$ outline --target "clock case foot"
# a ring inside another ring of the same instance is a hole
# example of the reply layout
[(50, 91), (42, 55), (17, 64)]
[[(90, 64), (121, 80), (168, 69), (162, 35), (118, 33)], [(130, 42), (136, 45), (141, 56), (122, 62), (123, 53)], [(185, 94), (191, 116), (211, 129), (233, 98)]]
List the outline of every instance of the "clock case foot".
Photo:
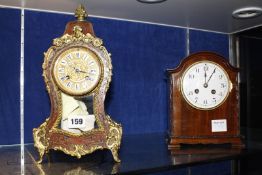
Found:
[[(61, 144), (55, 141), (58, 139), (62, 140), (62, 137), (65, 138), (64, 134), (59, 133), (59, 131), (50, 133), (47, 127), (48, 122), (49, 118), (42, 124), (38, 128), (34, 128), (33, 131), (34, 145), (37, 150), (39, 154), (39, 159), (36, 163), (42, 163), (44, 155), (48, 153), (50, 149), (63, 151), (66, 154), (80, 158), (85, 155), (93, 152), (97, 150), (105, 149), (109, 149), (113, 156), (114, 162), (122, 162), (119, 158), (118, 152), (120, 148), (121, 141), (122, 135), (122, 129), (121, 125), (114, 122), (108, 115), (106, 118), (109, 125), (109, 130), (108, 132), (92, 134), (93, 140), (87, 139), (92, 141), (88, 144), (78, 144), (74, 142), (74, 139), (72, 139), (72, 142), (67, 142), (66, 145), (58, 146)], [(97, 137), (100, 141), (95, 141)]]
[(206, 138), (187, 137), (189, 138), (173, 137), (171, 136), (169, 141), (168, 148), (170, 150), (180, 149), (184, 146), (182, 145), (187, 145), (187, 147), (190, 147), (190, 145), (193, 147), (199, 144), (200, 144), (203, 146), (204, 146), (212, 145), (212, 147), (219, 147), (223, 145), (224, 144), (230, 144), (228, 145), (232, 148), (241, 149), (245, 148), (245, 146), (243, 143), (242, 138), (241, 136), (223, 137), (210, 137)]

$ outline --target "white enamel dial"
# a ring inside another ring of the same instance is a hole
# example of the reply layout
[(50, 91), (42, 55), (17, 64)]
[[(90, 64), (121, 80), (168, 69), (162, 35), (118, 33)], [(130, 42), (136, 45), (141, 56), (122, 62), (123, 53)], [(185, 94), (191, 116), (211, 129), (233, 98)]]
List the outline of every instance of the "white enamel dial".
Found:
[(201, 61), (194, 64), (187, 69), (184, 73), (181, 80), (181, 89), (183, 96), (188, 103), (195, 108), (206, 110), (214, 109), (219, 106), (224, 102), (228, 95), (231, 89), (231, 83), (227, 73), (222, 67), (215, 63), (210, 61)]

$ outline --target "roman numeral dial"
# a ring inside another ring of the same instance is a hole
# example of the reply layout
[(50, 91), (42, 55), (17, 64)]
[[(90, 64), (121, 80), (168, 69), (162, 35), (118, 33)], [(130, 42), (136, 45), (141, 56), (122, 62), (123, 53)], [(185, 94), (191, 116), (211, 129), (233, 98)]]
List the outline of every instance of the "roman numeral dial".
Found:
[(101, 78), (102, 73), (102, 69), (100, 61), (97, 55), (92, 51), (87, 48), (83, 47), (73, 47), (61, 53), (57, 58), (54, 65), (53, 70), (53, 76), (58, 87), (64, 92), (70, 95), (82, 95), (91, 92), (98, 85)]

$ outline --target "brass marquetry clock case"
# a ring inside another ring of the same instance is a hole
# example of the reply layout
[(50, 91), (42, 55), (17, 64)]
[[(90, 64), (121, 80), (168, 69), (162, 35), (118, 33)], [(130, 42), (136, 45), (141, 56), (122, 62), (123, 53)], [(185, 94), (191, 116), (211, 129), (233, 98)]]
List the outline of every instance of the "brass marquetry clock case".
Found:
[(42, 162), (43, 155), (47, 153), (52, 149), (62, 151), (67, 154), (79, 158), (84, 155), (92, 153), (96, 150), (105, 149), (111, 150), (113, 157), (116, 162), (120, 162), (118, 155), (118, 151), (120, 147), (122, 133), (122, 129), (121, 125), (112, 120), (104, 111), (104, 102), (106, 93), (108, 89), (112, 74), (112, 68), (110, 54), (104, 46), (102, 40), (96, 37), (91, 23), (84, 20), (87, 15), (84, 8), (81, 4), (76, 10), (75, 16), (77, 17), (77, 21), (68, 22), (64, 34), (59, 38), (53, 39), (53, 44), (44, 55), (44, 62), (42, 66), (43, 70), (43, 75), (48, 93), (50, 97), (51, 105), (51, 110), (50, 115), (43, 124), (33, 130), (34, 144), (38, 151), (40, 156), (39, 163)]

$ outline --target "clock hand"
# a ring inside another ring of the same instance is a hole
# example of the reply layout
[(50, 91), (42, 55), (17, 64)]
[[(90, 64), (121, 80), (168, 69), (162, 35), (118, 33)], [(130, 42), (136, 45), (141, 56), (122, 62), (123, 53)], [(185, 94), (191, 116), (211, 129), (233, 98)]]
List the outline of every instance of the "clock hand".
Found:
[(208, 87), (208, 85), (206, 81), (207, 76), (206, 71), (204, 68), (205, 74), (204, 72), (205, 82), (203, 86), (206, 88)]
[(74, 66), (70, 64), (69, 63), (69, 67), (73, 68), (74, 69), (77, 74), (80, 70)]
[(208, 83), (215, 72), (216, 68), (215, 68), (209, 78), (207, 82), (207, 85)]
[(77, 72), (76, 68), (71, 64), (69, 64), (69, 67), (73, 68), (75, 72)]
[(205, 83), (206, 83), (206, 79), (207, 77), (206, 70), (204, 75), (205, 79)]
[(86, 72), (76, 68), (75, 71), (76, 69), (76, 73), (88, 73)]
[(74, 69), (76, 73), (88, 73), (85, 71), (83, 71), (77, 68), (73, 67), (73, 69)]
[(85, 71), (80, 70), (82, 69), (77, 68), (71, 64), (69, 64), (69, 67), (73, 68), (76, 73), (88, 73)]
[(86, 73), (87, 75), (88, 72), (82, 70), (73, 66), (70, 64), (69, 66), (74, 69), (75, 73)]
[(83, 71), (80, 69), (70, 65), (70, 67), (72, 67), (75, 71), (77, 73), (88, 73), (84, 71)]
[(61, 78), (63, 80), (67, 80), (71, 78), (69, 77), (71, 76), (67, 75)]

